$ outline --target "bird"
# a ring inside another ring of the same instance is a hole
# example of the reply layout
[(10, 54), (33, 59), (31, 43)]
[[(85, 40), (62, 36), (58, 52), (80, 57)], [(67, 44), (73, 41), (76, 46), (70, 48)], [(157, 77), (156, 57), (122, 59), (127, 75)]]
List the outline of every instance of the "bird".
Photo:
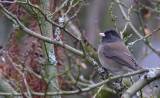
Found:
[(114, 75), (121, 75), (129, 72), (134, 71), (141, 69), (141, 68), (137, 63), (134, 57), (126, 46), (123, 41), (120, 37), (118, 33), (114, 29), (110, 29), (108, 30), (103, 33), (99, 33), (100, 37), (101, 35), (101, 40), (100, 44), (98, 48), (98, 57), (101, 64), (104, 68)]

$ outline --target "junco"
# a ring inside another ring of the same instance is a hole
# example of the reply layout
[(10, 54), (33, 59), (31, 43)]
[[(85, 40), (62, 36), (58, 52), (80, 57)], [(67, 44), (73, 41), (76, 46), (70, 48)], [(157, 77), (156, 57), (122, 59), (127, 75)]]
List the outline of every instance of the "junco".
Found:
[(118, 75), (123, 74), (128, 72), (137, 70), (141, 68), (136, 62), (135, 59), (123, 42), (120, 37), (118, 33), (115, 30), (111, 29), (104, 32), (105, 33), (100, 33), (101, 38), (101, 42), (98, 49), (98, 55), (100, 62), (104, 68), (108, 70), (108, 71), (114, 75)]

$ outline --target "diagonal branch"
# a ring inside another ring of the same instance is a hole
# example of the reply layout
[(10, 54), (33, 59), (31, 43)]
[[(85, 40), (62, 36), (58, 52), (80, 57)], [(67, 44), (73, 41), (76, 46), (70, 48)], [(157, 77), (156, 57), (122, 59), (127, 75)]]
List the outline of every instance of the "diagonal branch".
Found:
[(24, 31), (28, 34), (41, 40), (49, 43), (55, 44), (62, 47), (66, 48), (67, 50), (80, 56), (83, 56), (83, 52), (80, 51), (66, 44), (59, 43), (53, 39), (51, 38), (46, 37), (36, 33), (36, 32), (33, 31), (24, 26), (15, 15), (11, 14), (9, 11), (4, 8), (2, 4), (0, 4), (0, 10), (4, 12), (5, 13), (7, 13), (4, 15), (8, 15), (6, 17), (8, 18), (9, 17), (12, 22), (16, 22), (19, 26), (20, 29)]
[(156, 77), (148, 77), (150, 78), (146, 77), (140, 79), (131, 86), (122, 96), (122, 98), (132, 98), (136, 93), (137, 92), (144, 87), (149, 84), (153, 81), (154, 81), (160, 78), (160, 71), (158, 71), (155, 76)]
[[(143, 39), (143, 37), (137, 30), (130, 21), (129, 24), (129, 25), (137, 36), (141, 38), (144, 43), (154, 52), (159, 56), (157, 51), (154, 47), (153, 49), (153, 46), (149, 43), (150, 42), (145, 39)], [(117, 0), (119, 8), (120, 8), (120, 10), (122, 13), (125, 19), (127, 20), (127, 16), (125, 12), (122, 7), (122, 5), (120, 5), (120, 1), (118, 0)]]
[[(66, 91), (52, 92), (47, 92), (46, 91), (46, 95), (50, 96), (53, 95), (51, 96), (56, 95), (67, 95), (78, 94), (79, 93), (91, 91), (91, 90), (96, 88), (102, 85), (112, 81), (115, 80), (126, 77), (135, 76), (133, 75), (141, 74), (145, 72), (146, 72), (150, 71), (147, 69), (143, 69), (136, 71), (121, 75), (117, 75), (117, 76), (110, 77), (107, 79), (98, 83), (87, 86), (89, 87), (83, 88), (80, 90), (79, 89), (71, 91)], [(0, 92), (0, 95), (5, 95), (3, 96), (10, 95), (17, 96), (21, 96), (24, 94), (20, 93), (16, 93), (18, 94), (12, 93), (4, 93)], [(44, 96), (45, 94), (45, 93), (32, 92), (32, 95), (40, 96)], [(156, 77), (157, 80), (159, 76), (160, 77), (160, 71), (158, 71), (159, 75), (158, 73)]]

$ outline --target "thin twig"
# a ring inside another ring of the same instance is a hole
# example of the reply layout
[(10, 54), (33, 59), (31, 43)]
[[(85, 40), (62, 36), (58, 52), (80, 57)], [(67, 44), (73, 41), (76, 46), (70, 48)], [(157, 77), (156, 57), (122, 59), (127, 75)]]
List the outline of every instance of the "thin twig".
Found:
[[(153, 46), (149, 43), (150, 42), (144, 39), (144, 38), (137, 30), (130, 21), (129, 24), (129, 25), (137, 36), (141, 38), (139, 39), (142, 39), (143, 42), (155, 53), (159, 56), (159, 54), (155, 48), (153, 48)], [(127, 16), (125, 12), (120, 4), (118, 4), (119, 7), (125, 19), (127, 19)], [(121, 2), (118, 0), (117, 0), (117, 2)]]

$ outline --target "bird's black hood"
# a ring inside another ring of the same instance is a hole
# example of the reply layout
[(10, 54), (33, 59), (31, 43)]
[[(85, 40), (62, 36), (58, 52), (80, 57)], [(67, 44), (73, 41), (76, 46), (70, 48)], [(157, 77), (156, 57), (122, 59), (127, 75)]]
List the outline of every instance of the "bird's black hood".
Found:
[(106, 36), (102, 36), (101, 40), (101, 44), (114, 42), (118, 42), (122, 41), (119, 35), (115, 30), (111, 29), (104, 32), (104, 34)]

